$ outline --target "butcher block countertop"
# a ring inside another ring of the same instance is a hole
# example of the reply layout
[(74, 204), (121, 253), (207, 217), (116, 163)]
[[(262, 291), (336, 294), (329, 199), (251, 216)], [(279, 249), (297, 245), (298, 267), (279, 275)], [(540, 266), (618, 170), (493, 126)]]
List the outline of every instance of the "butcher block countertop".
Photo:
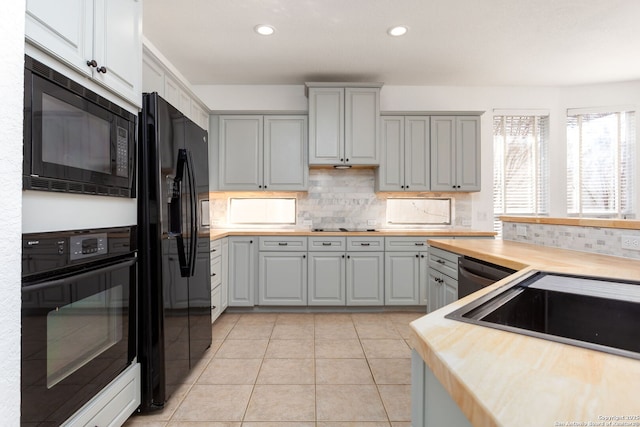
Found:
[(285, 236), (311, 236), (315, 237), (324, 236), (366, 236), (389, 237), (396, 236), (415, 237), (413, 236), (435, 237), (439, 236), (446, 237), (464, 236), (469, 237), (494, 237), (497, 233), (461, 228), (443, 228), (441, 229), (405, 230), (351, 231), (344, 232), (340, 231), (323, 231), (321, 232), (308, 230), (268, 229), (242, 230), (238, 229), (232, 230), (223, 230), (219, 229), (211, 230), (211, 239), (216, 239), (231, 236), (253, 236), (257, 235), (268, 236), (280, 235)]
[(640, 261), (499, 240), (449, 240), (429, 240), (429, 245), (460, 254), (467, 255), (521, 271), (497, 283), (429, 314), (411, 323), (414, 334), (412, 345), (473, 425), (477, 427), (494, 426), (542, 427), (571, 426), (640, 426), (640, 360), (610, 354), (448, 319), (443, 316), (485, 294), (532, 270), (540, 270), (631, 279), (640, 279)]

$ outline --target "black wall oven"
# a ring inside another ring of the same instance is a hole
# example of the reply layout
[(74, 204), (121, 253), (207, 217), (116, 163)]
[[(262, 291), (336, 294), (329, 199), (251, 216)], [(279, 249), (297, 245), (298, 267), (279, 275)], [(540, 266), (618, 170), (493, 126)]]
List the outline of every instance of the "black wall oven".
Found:
[(136, 235), (135, 226), (104, 229), (23, 234), (22, 263), (21, 425), (58, 426), (70, 417), (130, 365), (136, 358)]
[(23, 189), (92, 194), (123, 197), (134, 197), (135, 145), (136, 119), (135, 115), (30, 57), (25, 56), (24, 124), (24, 146)]

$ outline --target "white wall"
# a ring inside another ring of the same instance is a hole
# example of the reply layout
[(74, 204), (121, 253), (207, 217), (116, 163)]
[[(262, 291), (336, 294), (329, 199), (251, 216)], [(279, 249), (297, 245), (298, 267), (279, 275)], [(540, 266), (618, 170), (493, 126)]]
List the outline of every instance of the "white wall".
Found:
[[(494, 109), (548, 109), (550, 116), (550, 177), (551, 191), (550, 216), (566, 217), (566, 108), (630, 105), (640, 106), (640, 80), (631, 82), (569, 87), (481, 87), (447, 86), (383, 86), (381, 93), (381, 111), (486, 111), (482, 118), (482, 192), (472, 194), (473, 211), (472, 228), (491, 231), (493, 224), (492, 186), (493, 182), (493, 149), (492, 122)], [(195, 86), (194, 91), (211, 110), (307, 110), (307, 101), (304, 95), (304, 86)], [(636, 177), (639, 202), (640, 198), (640, 172)], [(638, 165), (640, 165), (640, 145), (638, 151)]]
[(20, 425), (20, 360), (21, 254), (21, 197), (23, 112), (24, 26), (25, 0), (14, 0), (3, 4), (0, 31), (0, 91), (2, 97), (0, 104), (0, 177), (3, 196), (0, 205), (0, 227), (2, 237), (0, 244), (0, 298), (2, 305), (0, 312), (0, 400), (0, 419), (3, 425)]

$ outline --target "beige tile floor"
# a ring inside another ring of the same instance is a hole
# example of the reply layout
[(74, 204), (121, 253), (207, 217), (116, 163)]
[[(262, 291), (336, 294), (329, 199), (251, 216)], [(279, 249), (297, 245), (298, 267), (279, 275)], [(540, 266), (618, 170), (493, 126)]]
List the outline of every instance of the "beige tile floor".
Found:
[(413, 312), (379, 313), (265, 313), (223, 314), (212, 327), (213, 341), (205, 356), (171, 398), (163, 411), (149, 415), (135, 415), (124, 424), (128, 427), (410, 427), (410, 371), (409, 322), (425, 314)]

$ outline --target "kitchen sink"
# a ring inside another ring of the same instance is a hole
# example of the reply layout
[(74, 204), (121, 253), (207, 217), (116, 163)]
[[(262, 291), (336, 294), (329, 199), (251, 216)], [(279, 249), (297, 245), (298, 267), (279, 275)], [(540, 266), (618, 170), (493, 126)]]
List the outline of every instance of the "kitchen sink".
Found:
[(640, 329), (640, 282), (617, 280), (606, 278), (560, 274), (541, 271), (534, 271), (529, 274), (505, 285), (444, 316), (451, 319), (597, 350), (633, 358), (640, 359), (640, 341), (637, 336)]

